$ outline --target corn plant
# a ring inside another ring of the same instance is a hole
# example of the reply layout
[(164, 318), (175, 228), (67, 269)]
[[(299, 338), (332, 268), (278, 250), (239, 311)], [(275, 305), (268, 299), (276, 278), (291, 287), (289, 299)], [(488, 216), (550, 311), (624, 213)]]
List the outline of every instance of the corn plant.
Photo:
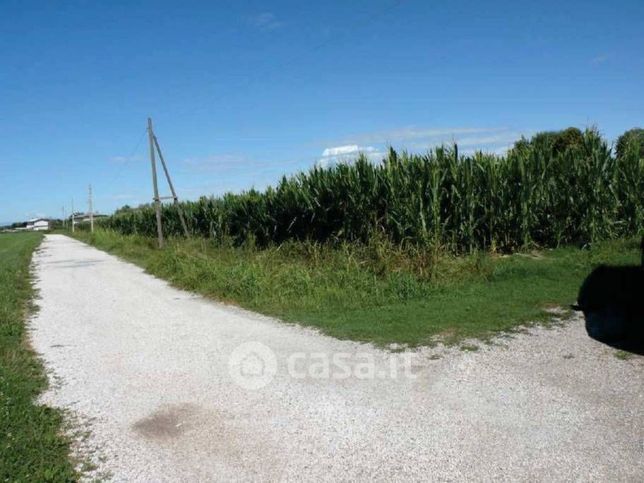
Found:
[[(619, 157), (613, 156), (610, 148), (596, 130), (588, 129), (569, 144), (522, 140), (504, 156), (480, 153), (460, 155), (457, 146), (440, 147), (423, 154), (396, 153), (392, 148), (381, 163), (374, 163), (362, 156), (350, 164), (345, 163), (326, 168), (315, 167), (310, 170), (284, 179), (262, 192), (253, 190), (181, 203), (191, 231), (196, 235), (238, 245), (252, 243), (263, 247), (291, 240), (305, 240), (324, 243), (368, 242), (384, 238), (401, 246), (440, 247), (463, 253), (479, 249), (508, 251), (530, 246), (546, 247), (633, 235), (644, 230), (644, 161), (639, 142), (625, 143)], [(156, 225), (153, 206), (147, 205), (113, 215), (102, 222), (104, 226), (125, 234), (155, 235)], [(181, 226), (175, 206), (163, 206), (164, 231), (171, 236), (181, 236)]]

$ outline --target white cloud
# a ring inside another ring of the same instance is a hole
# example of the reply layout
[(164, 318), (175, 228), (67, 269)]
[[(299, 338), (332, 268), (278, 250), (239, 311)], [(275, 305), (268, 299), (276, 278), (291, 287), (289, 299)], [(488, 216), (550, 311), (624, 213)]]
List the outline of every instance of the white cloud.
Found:
[(493, 153), (505, 150), (523, 135), (528, 135), (530, 131), (520, 131), (504, 127), (480, 127), (428, 128), (411, 126), (356, 135), (345, 139), (343, 145), (333, 149), (341, 148), (352, 154), (356, 154), (361, 150), (368, 153), (371, 149), (382, 157), (384, 152), (389, 145), (398, 150), (410, 150), (414, 152), (423, 152), (436, 147), (456, 143), (464, 154), (480, 150)]
[(509, 145), (499, 146), (494, 148), (493, 153), (499, 155), (505, 155), (513, 146), (513, 144), (507, 144)]
[(246, 169), (259, 164), (244, 155), (234, 154), (216, 154), (198, 158), (188, 158), (181, 161), (188, 172), (216, 172), (229, 171), (239, 169)]
[(349, 163), (353, 161), (361, 154), (373, 161), (383, 157), (384, 153), (372, 146), (362, 146), (355, 144), (348, 145), (344, 145), (326, 148), (323, 151), (321, 157), (316, 164), (321, 167), (326, 167), (342, 163)]
[(138, 161), (142, 159), (140, 155), (135, 155), (133, 156), (113, 156), (109, 158), (109, 161), (114, 163), (121, 164), (126, 163), (132, 161)]
[(279, 21), (273, 13), (269, 12), (263, 12), (249, 18), (249, 23), (254, 27), (262, 31), (270, 31), (274, 30), (283, 26), (283, 22)]
[(464, 147), (481, 146), (500, 143), (508, 141), (506, 133), (501, 135), (487, 136), (473, 136), (461, 138), (456, 138), (454, 139), (457, 144)]
[(350, 155), (354, 155), (360, 152), (371, 152), (376, 150), (370, 146), (362, 147), (355, 145), (350, 145), (338, 146), (324, 149), (322, 156), (325, 157), (331, 156)]
[(493, 127), (489, 128), (483, 127), (466, 127), (444, 128), (426, 128), (411, 126), (355, 135), (348, 139), (347, 143), (368, 144), (389, 143), (410, 141), (428, 139), (426, 140), (448, 138), (464, 134), (481, 134), (499, 132), (508, 129), (501, 127)]
[(605, 62), (609, 60), (609, 56), (606, 54), (599, 54), (591, 59), (591, 63), (596, 65), (605, 63)]
[(411, 149), (425, 151), (443, 145), (450, 145), (455, 142), (459, 148), (459, 151), (463, 154), (470, 154), (478, 151), (482, 151), (488, 153), (503, 154), (523, 135), (530, 135), (531, 131), (523, 132), (508, 130), (494, 135), (469, 136), (461, 137), (457, 135), (453, 136), (449, 139), (435, 140), (425, 143), (412, 143), (407, 146)]

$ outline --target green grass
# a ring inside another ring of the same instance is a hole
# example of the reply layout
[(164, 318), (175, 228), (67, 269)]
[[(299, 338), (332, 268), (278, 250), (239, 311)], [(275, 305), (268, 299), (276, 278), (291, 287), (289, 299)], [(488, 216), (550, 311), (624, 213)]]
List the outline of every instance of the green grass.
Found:
[(633, 353), (621, 350), (617, 350), (614, 352), (614, 356), (618, 359), (623, 360), (628, 360), (632, 358), (633, 357)]
[(76, 479), (76, 474), (69, 460), (69, 442), (61, 434), (62, 417), (59, 411), (36, 404), (35, 399), (46, 388), (47, 382), (42, 366), (28, 345), (24, 322), (28, 315), (33, 294), (29, 278), (29, 264), (32, 252), (42, 240), (42, 235), (35, 233), (0, 234), (0, 481), (68, 481)]
[(249, 247), (218, 246), (204, 239), (171, 239), (164, 250), (155, 249), (154, 239), (99, 230), (92, 235), (77, 231), (77, 237), (133, 262), (177, 286), (288, 321), (318, 328), (333, 337), (371, 342), (381, 345), (400, 343), (412, 346), (430, 344), (438, 337), (451, 343), (469, 337), (483, 337), (527, 323), (546, 320), (550, 317), (545, 309), (574, 303), (580, 284), (593, 267), (600, 263), (638, 263), (638, 245), (636, 241), (614, 241), (595, 244), (589, 249), (565, 248), (500, 257), (481, 253), (461, 257), (421, 252), (410, 253), (385, 242), (368, 245), (345, 244), (338, 247), (299, 242), (292, 242), (261, 250)]

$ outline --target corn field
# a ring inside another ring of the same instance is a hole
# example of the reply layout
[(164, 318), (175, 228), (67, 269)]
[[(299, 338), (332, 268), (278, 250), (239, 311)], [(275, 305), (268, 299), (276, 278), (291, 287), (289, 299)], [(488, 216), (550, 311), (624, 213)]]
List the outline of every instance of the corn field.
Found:
[[(595, 129), (582, 133), (578, 144), (557, 152), (542, 145), (518, 144), (504, 156), (479, 153), (460, 156), (457, 146), (436, 148), (424, 155), (401, 153), (391, 150), (381, 163), (374, 163), (361, 156), (352, 163), (325, 168), (316, 167), (307, 172), (284, 178), (275, 186), (260, 192), (256, 190), (180, 203), (192, 234), (237, 244), (253, 243), (261, 247), (289, 240), (307, 240), (325, 243), (361, 241), (367, 243), (375, 237), (385, 237), (395, 243), (439, 247), (461, 252), (479, 249), (509, 251), (530, 246), (551, 247), (563, 244), (578, 244), (603, 239), (634, 235), (644, 230), (644, 153), (634, 144), (620, 157), (613, 156), (611, 149)], [(103, 226), (127, 234), (156, 235), (154, 207), (148, 205), (118, 213), (101, 222)], [(176, 206), (166, 204), (163, 208), (164, 233), (172, 237), (182, 234)]]

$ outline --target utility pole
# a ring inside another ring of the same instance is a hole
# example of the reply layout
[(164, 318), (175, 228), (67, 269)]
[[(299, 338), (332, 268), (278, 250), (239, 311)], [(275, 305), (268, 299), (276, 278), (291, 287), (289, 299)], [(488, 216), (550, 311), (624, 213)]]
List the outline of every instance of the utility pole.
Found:
[(90, 230), (92, 234), (94, 230), (93, 207), (92, 192), (92, 188), (91, 184), (89, 184), (88, 195), (89, 210), (90, 224)]
[(173, 200), (178, 212), (183, 231), (185, 236), (189, 238), (189, 233), (184, 216), (183, 211), (179, 203), (179, 201), (170, 177), (168, 169), (163, 156), (157, 139), (153, 133), (153, 140), (159, 156), (169, 187), (171, 191)]
[(66, 226), (66, 217), (65, 208), (66, 207), (62, 206), (62, 218), (63, 230)]
[[(153, 130), (151, 118), (148, 118), (148, 129), (150, 156), (152, 171), (152, 177), (154, 193), (154, 200), (157, 223), (158, 244), (161, 249), (164, 243), (163, 236), (161, 213), (161, 200), (166, 199), (172, 199), (177, 210), (184, 235), (189, 238), (189, 233), (183, 211), (180, 204), (159, 144)], [(169, 187), (172, 194), (172, 196), (159, 197), (156, 165), (155, 150), (158, 155)]]
[(75, 230), (74, 207), (74, 202), (72, 197), (71, 202), (71, 228), (73, 234)]
[(149, 145), (152, 175), (154, 198), (157, 226), (158, 242), (159, 248), (163, 248), (164, 243), (163, 236), (161, 214), (161, 201), (159, 197), (156, 167), (154, 137), (151, 118), (148, 118), (148, 129)]

